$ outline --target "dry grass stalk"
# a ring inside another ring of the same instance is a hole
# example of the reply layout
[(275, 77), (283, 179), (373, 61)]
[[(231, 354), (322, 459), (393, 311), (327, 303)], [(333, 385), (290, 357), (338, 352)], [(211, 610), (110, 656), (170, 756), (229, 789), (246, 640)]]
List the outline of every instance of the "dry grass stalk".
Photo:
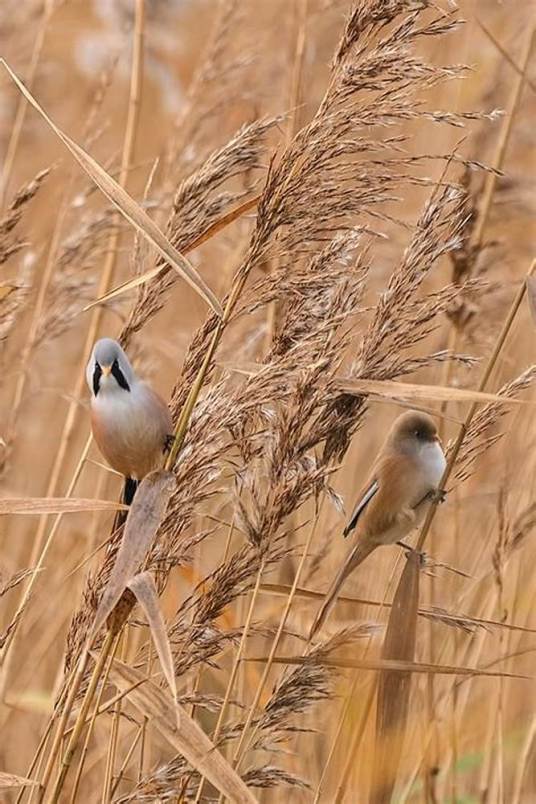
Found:
[[(0, 179), (0, 209), (4, 208), (4, 203), (14, 165), (16, 154), (18, 149), (28, 103), (24, 96), (19, 96), (16, 113), (11, 130), (9, 140), (4, 159)], [(31, 58), (25, 77), (25, 84), (31, 90), (34, 81), (41, 56), (47, 30), (58, 0), (46, 0), (43, 4), (42, 16), (36, 36), (34, 40)]]
[[(76, 456), (83, 358), (73, 346), (87, 326), (75, 316), (91, 286), (108, 300), (92, 313), (86, 347), (96, 334), (96, 321), (119, 329), (132, 354), (148, 361), (158, 343), (161, 386), (175, 384), (172, 402), (178, 437), (168, 468), (176, 486), (142, 564), (153, 629), (126, 592), (115, 630), (129, 617), (129, 639), (121, 645), (122, 666), (137, 677), (113, 690), (107, 673), (117, 641), (96, 647), (99, 665), (84, 667), (84, 646), (116, 566), (121, 534), (102, 544), (100, 520), (92, 513), (54, 519), (51, 532), (44, 514), (31, 541), (32, 519), (13, 516), (6, 541), (2, 630), (8, 641), (21, 620), (12, 604), (28, 567), (46, 577), (46, 598), (55, 601), (56, 582), (69, 606), (26, 606), (11, 670), (4, 678), (10, 707), (1, 711), (5, 767), (26, 778), (51, 781), (60, 734), (84, 744), (77, 770), (63, 787), (68, 800), (85, 799), (104, 783), (104, 799), (149, 801), (204, 800), (218, 795), (197, 755), (185, 759), (172, 729), (170, 742), (150, 726), (147, 699), (137, 708), (133, 687), (151, 689), (170, 708), (169, 683), (176, 685), (179, 703), (226, 757), (241, 755), (242, 778), (233, 783), (263, 790), (263, 799), (334, 797), (352, 762), (352, 795), (364, 796), (366, 771), (371, 766), (372, 682), (379, 672), (393, 679), (411, 674), (432, 703), (423, 709), (419, 693), (409, 708), (400, 767), (384, 766), (406, 798), (419, 768), (442, 762), (427, 796), (471, 795), (482, 779), (491, 796), (532, 794), (531, 774), (513, 770), (503, 744), (522, 727), (523, 757), (530, 758), (531, 722), (516, 715), (525, 682), (499, 677), (500, 720), (487, 718), (482, 736), (478, 672), (499, 672), (496, 661), (506, 661), (512, 677), (526, 674), (532, 627), (528, 570), (533, 549), (530, 407), (517, 403), (508, 441), (495, 439), (503, 405), (475, 413), (466, 457), (468, 480), (451, 494), (440, 519), (445, 538), (431, 550), (444, 564), (468, 570), (471, 580), (438, 574), (431, 604), (418, 607), (439, 638), (416, 662), (377, 659), (368, 619), (360, 630), (365, 646), (344, 632), (301, 656), (308, 617), (304, 584), (324, 588), (329, 564), (336, 563), (343, 512), (389, 419), (390, 391), (378, 405), (371, 387), (416, 386), (438, 396), (450, 384), (445, 431), (462, 418), (455, 399), (471, 395), (475, 358), (455, 354), (463, 335), (477, 355), (484, 353), (510, 278), (529, 248), (527, 208), (505, 193), (493, 226), (493, 240), (507, 245), (504, 264), (487, 258), (489, 250), (470, 251), (480, 197), (467, 177), (486, 163), (486, 133), (473, 142), (474, 160), (465, 160), (446, 140), (430, 149), (427, 123), (462, 123), (476, 115), (456, 114), (441, 82), (465, 73), (463, 69), (436, 66), (464, 49), (463, 31), (448, 43), (443, 34), (454, 30), (454, 15), (422, 0), (354, 3), (328, 76), (326, 66), (339, 32), (341, 10), (325, 0), (299, 3), (300, 21), (284, 2), (245, 4), (222, 0), (215, 16), (210, 4), (196, 6), (195, 19), (181, 6), (180, 29), (190, 33), (181, 52), (172, 41), (171, 81), (160, 99), (160, 45), (177, 22), (172, 6), (137, 3), (137, 18), (114, 7), (121, 47), (133, 29), (138, 62), (130, 78), (151, 87), (140, 114), (139, 165), (129, 158), (129, 191), (139, 198), (140, 168), (152, 164), (142, 206), (180, 252), (190, 251), (195, 268), (226, 300), (225, 325), (212, 314), (194, 335), (179, 376), (171, 370), (201, 315), (173, 286), (177, 275), (158, 259), (146, 261), (138, 238), (131, 261), (116, 247), (124, 231), (85, 180), (73, 170), (56, 221), (38, 198), (20, 223), (20, 239), (49, 244), (45, 266), (35, 262), (30, 302), (38, 336), (29, 359), (21, 361), (18, 345), (31, 342), (18, 313), (7, 335), (20, 400), (5, 498), (61, 498), (106, 500), (105, 477), (83, 449), (70, 480), (65, 471)], [(111, 67), (101, 85), (110, 102), (95, 99), (78, 140), (116, 177), (118, 155), (103, 152), (116, 137), (122, 72)], [(51, 477), (41, 485), (37, 459), (30, 494), (20, 479), (28, 443), (35, 448), (36, 403), (50, 420)], [(530, 339), (521, 329), (496, 384), (513, 395), (532, 383)], [(381, 569), (394, 553), (386, 551), (372, 571), (358, 574), (351, 617), (359, 622), (362, 606), (392, 597)], [(532, 135), (526, 123), (528, 104), (518, 105), (504, 184), (516, 188)], [(39, 730), (43, 705), (55, 697), (57, 735), (47, 726), (32, 764), (17, 737), (22, 715)], [(494, 50), (477, 50), (481, 72), (466, 76), (467, 93), (486, 107), (479, 75), (495, 76), (498, 102), (503, 82)], [(303, 106), (271, 160), (285, 86)], [(54, 160), (30, 130), (20, 145), (33, 172)], [(65, 422), (39, 390), (39, 379), (55, 394), (74, 387)], [(485, 13), (492, 30), (503, 23), (506, 42), (524, 15), (493, 9)], [(461, 186), (427, 176), (443, 164), (465, 168)], [(181, 111), (168, 140), (177, 72), (185, 75)], [(52, 93), (44, 70), (38, 92), (57, 119), (66, 119)], [(344, 705), (355, 739), (331, 698), (340, 688), (345, 695), (350, 671), (353, 692)], [(265, 355), (267, 310), (276, 305), (282, 314)], [(463, 761), (483, 737), (483, 769), (467, 770)], [(240, 376), (225, 367), (258, 359), (256, 371)], [(199, 47), (200, 20), (212, 25), (212, 41)], [(0, 24), (20, 44), (10, 16), (2, 6)], [(60, 668), (64, 632), (69, 629), (65, 678)], [(164, 659), (154, 666), (151, 629)], [(152, 54), (144, 68), (140, 55), (144, 36)], [(443, 273), (449, 256), (453, 259), (452, 285)], [(353, 385), (353, 395), (336, 384), (345, 375)], [(269, 571), (280, 598), (265, 591)], [(5, 304), (13, 297), (12, 282), (3, 282)], [(423, 713), (434, 726), (417, 735)], [(309, 786), (328, 758), (315, 794)], [(124, 138), (123, 161), (138, 125)], [(419, 216), (426, 190), (439, 185)], [(124, 289), (139, 291), (131, 310)], [(21, 786), (17, 801), (28, 800), (33, 790)], [(30, 17), (26, 0), (13, 19)], [(307, 39), (307, 81), (300, 80)], [(369, 410), (369, 424), (348, 451)], [(63, 521), (61, 549), (51, 545)], [(433, 41), (434, 67), (423, 58)], [(501, 774), (492, 772), (494, 755), (502, 760)], [(493, 575), (489, 545), (498, 545)], [(140, 109), (130, 94), (130, 120)], [(453, 544), (468, 529), (476, 538)], [(57, 62), (47, 43), (46, 66)], [(74, 110), (79, 92), (65, 95)], [(244, 217), (259, 199), (257, 216)], [(78, 702), (83, 712), (67, 721)], [(422, 756), (437, 736), (437, 749)], [(91, 563), (87, 580), (78, 571)], [(471, 44), (479, 31), (467, 27)], [(249, 605), (237, 604), (253, 590)]]
[[(372, 801), (376, 804), (383, 804), (391, 800), (403, 746), (405, 727), (407, 721), (411, 683), (411, 674), (383, 672), (379, 673), (377, 698), (375, 753), (372, 780)], [(387, 629), (382, 648), (382, 658), (389, 660), (403, 660), (412, 662), (414, 658), (417, 634), (417, 615), (419, 596), (420, 557), (412, 552), (408, 557), (394, 598)], [(344, 778), (340, 787), (344, 789), (346, 780)]]
[[(127, 122), (124, 138), (119, 183), (122, 187), (126, 183), (134, 149), (141, 95), (142, 43), (143, 18), (144, 5), (143, 0), (136, 0), (136, 25), (134, 31), (136, 43), (132, 60)], [(60, 447), (56, 453), (47, 488), (47, 496), (55, 495), (67, 453), (67, 447), (75, 427), (77, 412), (76, 400), (80, 397), (85, 383), (85, 367), (80, 366), (73, 390), (73, 398), (68, 409), (60, 441)], [(47, 520), (43, 517), (40, 521), (32, 556), (35, 560), (36, 572), (32, 577), (19, 604), (18, 612), (22, 612), (32, 592), (38, 572), (44, 565), (45, 560), (61, 520), (59, 515), (45, 540), (45, 532)], [(99, 296), (107, 291), (112, 279), (115, 262), (115, 248), (110, 248), (107, 260), (101, 274), (98, 289)], [(89, 355), (96, 337), (101, 319), (101, 310), (95, 310), (92, 314), (85, 341), (82, 357)], [(72, 494), (91, 442), (88, 438), (79, 460), (78, 466), (67, 489), (67, 497)], [(11, 638), (4, 647), (1, 660), (2, 664), (2, 683), (5, 684), (9, 669), (9, 650), (11, 646)], [(22, 98), (27, 99), (27, 95), (22, 92)], [(114, 246), (115, 240), (109, 244)]]
[(121, 690), (131, 688), (128, 697), (140, 711), (148, 716), (167, 741), (181, 753), (193, 767), (205, 774), (222, 794), (230, 797), (231, 801), (254, 803), (255, 799), (246, 786), (231, 768), (195, 721), (191, 720), (184, 709), (180, 711), (180, 727), (178, 728), (174, 717), (169, 714), (174, 707), (168, 697), (149, 680), (142, 685), (134, 686), (141, 680), (138, 672), (116, 660), (112, 666), (110, 674), (111, 680)]
[(216, 297), (182, 254), (175, 249), (152, 220), (144, 211), (109, 173), (80, 146), (60, 129), (31, 95), (6, 63), (0, 60), (20, 90), (43, 117), (55, 133), (66, 146), (83, 169), (108, 199), (137, 231), (144, 236), (153, 247), (172, 267), (205, 301), (217, 314), (221, 315), (221, 308)]
[[(376, 751), (385, 751), (387, 745), (390, 753), (394, 751), (395, 755), (393, 766), (396, 776), (397, 758), (401, 755), (402, 742), (406, 730), (411, 676), (395, 676), (387, 676), (388, 682), (384, 685), (380, 682), (378, 693), (378, 728), (376, 736)], [(418, 583), (411, 574), (411, 570), (405, 570), (397, 588), (396, 600), (401, 588), (399, 607), (391, 610), (383, 654), (386, 659), (398, 658), (397, 654), (402, 651), (405, 659), (412, 660), (414, 654), (418, 604)], [(524, 296), (526, 287), (523, 283), (509, 311), (477, 389), (481, 392), (485, 389)], [(473, 403), (460, 430), (455, 444), (449, 455), (447, 467), (441, 482), (443, 488), (459, 455), (476, 413), (476, 403)], [(383, 779), (380, 787), (375, 790), (379, 802), (389, 801), (393, 790), (395, 777)], [(423, 525), (417, 544), (417, 550), (421, 550), (430, 527), (437, 504), (432, 506)], [(385, 769), (385, 755), (381, 755), (381, 759), (376, 767), (375, 780), (376, 785), (381, 775), (380, 768)], [(395, 748), (392, 742), (392, 737), (387, 733), (392, 726), (395, 730), (396, 738)], [(348, 778), (344, 778), (339, 790), (339, 796), (343, 796)], [(414, 573), (418, 576), (419, 566), (415, 563)], [(532, 264), (529, 275), (533, 273), (536, 263)], [(484, 416), (485, 420), (489, 422), (489, 416)], [(389, 633), (394, 642), (389, 641)]]

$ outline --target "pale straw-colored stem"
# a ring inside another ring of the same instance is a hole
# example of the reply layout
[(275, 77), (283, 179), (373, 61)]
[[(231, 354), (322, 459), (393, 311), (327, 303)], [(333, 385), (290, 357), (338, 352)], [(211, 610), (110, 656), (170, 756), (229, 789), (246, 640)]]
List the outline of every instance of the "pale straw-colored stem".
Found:
[[(251, 595), (249, 606), (238, 649), (235, 655), (223, 702), (219, 714), (212, 738), (212, 742), (216, 745), (225, 722), (225, 718), (241, 661), (244, 654), (254, 611), (259, 591), (265, 564), (264, 558), (260, 564), (257, 574), (255, 585)], [(202, 777), (199, 784), (194, 804), (198, 804), (201, 798), (206, 777)]]
[[(133, 50), (128, 107), (119, 179), (121, 186), (126, 186), (130, 167), (134, 154), (139, 115), (143, 62), (144, 0), (136, 0), (136, 12), (133, 42)], [(79, 407), (78, 402), (85, 386), (85, 364), (97, 335), (104, 309), (96, 307), (92, 312), (80, 363), (80, 369), (72, 392), (58, 449), (50, 475), (46, 493), (47, 497), (55, 496), (63, 470), (68, 448), (74, 432)], [(19, 618), (4, 647), (0, 662), (4, 665), (19, 631), (25, 608), (61, 521), (61, 514), (55, 518), (50, 534), (45, 538), (48, 517), (40, 518), (29, 566), (36, 567), (25, 589), (17, 611)], [(106, 257), (97, 292), (99, 296), (103, 295), (110, 287), (114, 272), (120, 231), (115, 227), (110, 236)], [(73, 493), (80, 472), (88, 453), (91, 440), (89, 436), (83, 449), (74, 477), (69, 485), (68, 496)], [(2, 691), (5, 687), (8, 671), (8, 667), (3, 667)]]
[[(2, 168), (0, 179), (0, 211), (3, 207), (13, 169), (15, 159), (24, 123), (28, 102), (23, 95), (19, 95), (18, 103)], [(48, 26), (54, 10), (55, 0), (44, 0), (41, 21), (34, 41), (32, 53), (25, 79), (25, 85), (31, 90), (34, 82), (37, 69), (41, 56)]]
[[(47, 804), (56, 804), (58, 801), (87, 717), (97, 687), (109, 656), (116, 640), (114, 633), (109, 629), (106, 636), (93, 669), (75, 724), (65, 751), (61, 760), (59, 772)], [(76, 694), (83, 679), (84, 673), (77, 675), (78, 686), (73, 685)], [(58, 729), (58, 735), (60, 743), (64, 733)], [(46, 782), (43, 781), (43, 793)]]
[(265, 687), (282, 634), (287, 621), (296, 592), (319, 521), (321, 510), (320, 509), (309, 531), (294, 578), (276, 634), (273, 640), (267, 660), (252, 703), (248, 712), (233, 759), (233, 767), (238, 768), (257, 732), (257, 727), (253, 727), (250, 734), (248, 733)]
[(90, 741), (102, 701), (109, 674), (119, 642), (119, 640), (116, 640), (110, 659), (104, 673), (100, 689), (98, 693), (93, 712), (90, 718), (75, 778), (70, 797), (70, 804), (75, 804), (83, 770), (86, 761)]
[(140, 727), (136, 732), (133, 740), (126, 754), (123, 762), (118, 772), (110, 792), (110, 800), (113, 800), (115, 794), (124, 774), (130, 760), (139, 741), (142, 736), (142, 730)]

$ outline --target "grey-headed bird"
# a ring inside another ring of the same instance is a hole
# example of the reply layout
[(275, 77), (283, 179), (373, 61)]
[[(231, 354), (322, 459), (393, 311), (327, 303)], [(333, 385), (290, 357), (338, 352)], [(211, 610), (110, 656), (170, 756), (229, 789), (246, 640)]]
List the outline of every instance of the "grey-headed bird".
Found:
[(91, 419), (93, 436), (102, 454), (113, 469), (121, 473), (125, 478), (124, 503), (131, 504), (138, 483), (147, 473), (161, 465), (164, 452), (172, 431), (171, 415), (165, 402), (150, 386), (137, 378), (127, 356), (119, 344), (111, 338), (102, 338), (96, 342), (86, 369), (86, 379), (91, 392)]
[(438, 489), (446, 464), (445, 458), (434, 420), (426, 414), (416, 411), (408, 411), (396, 419), (376, 460), (369, 479), (358, 498), (358, 502), (344, 531), (344, 537), (356, 529), (356, 541), (331, 585), (317, 614), (310, 631), (310, 639), (315, 635), (326, 619), (344, 583), (350, 574), (379, 546), (397, 543), (422, 523), (431, 501), (439, 494), (439, 499), (443, 498)]

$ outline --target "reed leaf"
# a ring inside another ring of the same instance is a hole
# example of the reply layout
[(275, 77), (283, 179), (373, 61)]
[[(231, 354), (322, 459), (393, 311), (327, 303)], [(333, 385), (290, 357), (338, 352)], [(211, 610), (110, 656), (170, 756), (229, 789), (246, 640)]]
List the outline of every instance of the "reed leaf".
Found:
[[(411, 673), (384, 669), (379, 673), (377, 699), (375, 746), (371, 802), (375, 804), (388, 804), (391, 799), (401, 755), (408, 716), (411, 685)], [(419, 598), (420, 556), (412, 552), (408, 556), (393, 602), (381, 654), (382, 661), (401, 661), (412, 664), (415, 652)]]
[(127, 698), (151, 723), (170, 745), (184, 757), (192, 767), (207, 778), (221, 794), (228, 797), (230, 801), (242, 804), (253, 804), (256, 800), (237, 773), (232, 768), (196, 722), (188, 714), (184, 708), (180, 707), (180, 729), (171, 714), (173, 707), (170, 697), (137, 670), (115, 659), (111, 665), (109, 678), (119, 691), (125, 692)]
[[(128, 581), (128, 587), (135, 595), (147, 618), (156, 650), (159, 658), (163, 673), (170, 688), (173, 701), (177, 702), (177, 691), (172, 652), (163, 615), (160, 607), (158, 594), (153, 577), (150, 572), (144, 572), (136, 575)], [(177, 709), (177, 727), (179, 727), (179, 714)]]
[(129, 582), (137, 573), (149, 550), (164, 515), (175, 484), (173, 475), (165, 470), (157, 470), (146, 476), (140, 484), (130, 507), (123, 536), (110, 577), (97, 610), (89, 638), (90, 642), (119, 602)]
[[(390, 659), (381, 659), (373, 660), (332, 657), (286, 656), (277, 656), (272, 659), (275, 664), (290, 665), (297, 665), (311, 662), (337, 669), (358, 669), (368, 671), (391, 671), (404, 674), (411, 673), (438, 675), (454, 675), (476, 677), (531, 679), (531, 676), (497, 671), (490, 671), (476, 668)], [(248, 657), (246, 661), (254, 663), (266, 663), (268, 656), (263, 656)]]
[(466, 389), (400, 382), (396, 381), (342, 378), (335, 380), (335, 387), (339, 390), (352, 395), (361, 396), (367, 394), (376, 395), (392, 399), (400, 398), (420, 400), (430, 400), (446, 402), (476, 402), (480, 403), (499, 402), (503, 404), (528, 404), (520, 400), (508, 399), (499, 395)]
[(38, 785), (37, 781), (22, 777), (12, 774), (0, 771), (0, 790), (16, 789), (17, 788)]
[(78, 498), (61, 498), (46, 497), (42, 498), (6, 498), (0, 499), (0, 515), (14, 514), (23, 515), (58, 514), (97, 511), (128, 510), (127, 506), (119, 502), (114, 501)]
[(58, 127), (16, 75), (3, 58), (0, 61), (28, 102), (37, 110), (74, 157), (86, 173), (124, 217), (156, 250), (193, 289), (199, 294), (219, 317), (222, 313), (222, 309), (218, 299), (188, 261), (169, 241), (150, 217), (114, 179), (89, 154)]

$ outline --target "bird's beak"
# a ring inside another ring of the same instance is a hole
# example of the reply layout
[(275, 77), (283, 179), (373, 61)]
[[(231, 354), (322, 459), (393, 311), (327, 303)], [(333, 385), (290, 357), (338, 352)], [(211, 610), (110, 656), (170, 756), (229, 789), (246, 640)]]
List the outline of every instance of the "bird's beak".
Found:
[(102, 374), (105, 377), (109, 376), (111, 372), (111, 365), (107, 366), (101, 366)]

